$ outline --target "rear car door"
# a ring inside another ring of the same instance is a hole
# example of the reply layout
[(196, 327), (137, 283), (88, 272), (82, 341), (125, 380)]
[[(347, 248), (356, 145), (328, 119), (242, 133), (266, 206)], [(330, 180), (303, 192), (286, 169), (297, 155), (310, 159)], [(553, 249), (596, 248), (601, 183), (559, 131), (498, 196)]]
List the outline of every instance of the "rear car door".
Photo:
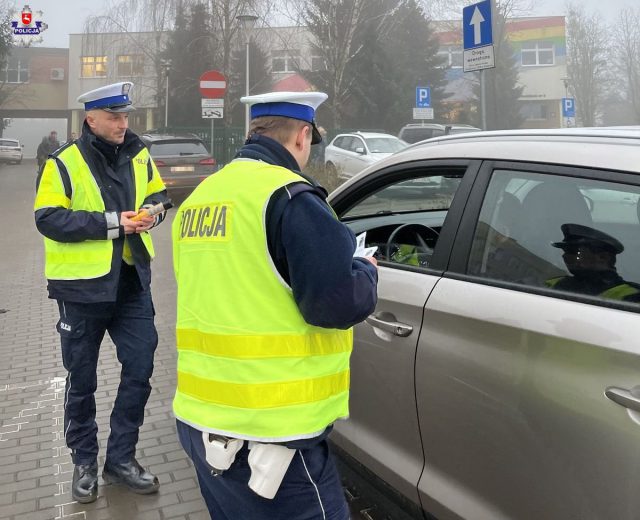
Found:
[[(425, 454), (425, 468), (418, 487), (423, 506), (441, 519), (473, 518), (479, 520), (524, 519), (640, 519), (640, 495), (636, 492), (640, 469), (640, 346), (638, 337), (640, 304), (640, 177), (636, 174), (536, 164), (484, 162), (463, 217), (448, 270), (431, 293), (424, 311), (424, 322), (416, 357), (416, 388), (418, 413)], [(565, 224), (587, 227), (612, 236), (625, 246), (604, 273), (567, 263), (574, 252), (561, 249)], [(621, 278), (623, 289), (604, 291), (606, 280), (613, 280), (612, 270)]]
[(338, 215), (357, 235), (366, 231), (366, 246), (377, 246), (379, 266), (378, 304), (374, 314), (354, 329), (354, 348), (351, 360), (351, 380), (350, 419), (336, 424), (332, 438), (339, 447), (404, 496), (418, 509), (417, 482), (423, 466), (423, 456), (415, 400), (414, 363), (425, 302), (442, 274), (442, 266), (446, 265), (452, 242), (478, 163), (473, 161), (452, 161), (445, 162), (426, 161), (382, 169), (362, 178), (331, 201)]

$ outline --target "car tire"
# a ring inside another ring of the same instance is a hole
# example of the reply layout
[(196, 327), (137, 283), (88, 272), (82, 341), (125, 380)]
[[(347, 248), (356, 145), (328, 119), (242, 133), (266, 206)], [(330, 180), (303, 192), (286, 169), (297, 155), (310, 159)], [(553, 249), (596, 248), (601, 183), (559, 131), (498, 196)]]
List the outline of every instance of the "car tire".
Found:
[(327, 172), (332, 175), (337, 175), (337, 169), (335, 165), (332, 162), (328, 161), (325, 166), (326, 166)]

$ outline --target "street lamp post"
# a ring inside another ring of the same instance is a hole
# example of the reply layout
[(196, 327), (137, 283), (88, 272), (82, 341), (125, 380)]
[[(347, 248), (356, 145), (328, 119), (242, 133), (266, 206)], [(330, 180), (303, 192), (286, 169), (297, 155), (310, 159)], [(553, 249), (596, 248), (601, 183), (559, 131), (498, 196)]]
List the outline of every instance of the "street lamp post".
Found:
[(169, 73), (171, 65), (171, 60), (166, 59), (161, 61), (161, 64), (165, 73), (165, 114), (164, 123), (165, 131), (168, 127), (168, 113), (169, 91)]
[[(249, 35), (255, 24), (258, 18), (257, 16), (248, 14), (238, 15), (237, 18), (241, 25), (246, 39), (246, 71), (245, 94), (247, 97), (250, 93), (250, 65), (249, 61), (250, 51), (250, 39)], [(250, 118), (250, 109), (249, 104), (245, 104), (245, 136), (248, 136), (249, 132)]]

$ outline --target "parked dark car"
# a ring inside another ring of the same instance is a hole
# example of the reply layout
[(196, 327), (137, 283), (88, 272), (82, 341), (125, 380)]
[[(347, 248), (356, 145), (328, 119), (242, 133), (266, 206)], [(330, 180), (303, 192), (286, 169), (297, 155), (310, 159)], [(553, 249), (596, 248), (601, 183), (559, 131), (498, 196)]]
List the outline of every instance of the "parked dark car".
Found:
[(189, 195), (201, 181), (217, 170), (217, 165), (215, 160), (207, 150), (203, 142), (199, 137), (192, 135), (144, 134), (140, 137), (149, 149), (150, 154), (154, 161), (167, 188), (169, 195), (175, 202), (179, 202)]
[(451, 135), (470, 132), (476, 132), (482, 129), (464, 124), (449, 124), (427, 123), (413, 123), (404, 126), (399, 132), (398, 137), (408, 143), (415, 143), (423, 140), (446, 135)]

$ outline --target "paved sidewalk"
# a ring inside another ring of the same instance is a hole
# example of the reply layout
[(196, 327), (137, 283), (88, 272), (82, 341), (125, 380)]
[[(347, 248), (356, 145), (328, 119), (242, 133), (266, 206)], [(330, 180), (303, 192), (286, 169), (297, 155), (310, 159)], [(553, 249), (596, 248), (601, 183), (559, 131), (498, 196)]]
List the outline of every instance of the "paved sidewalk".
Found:
[[(69, 490), (73, 466), (63, 438), (62, 424), (65, 371), (61, 362), (58, 335), (54, 329), (58, 318), (56, 303), (47, 298), (43, 269), (43, 246), (33, 223), (32, 208), (36, 164), (27, 160), (21, 166), (0, 166), (0, 211), (2, 226), (0, 237), (0, 518), (8, 520), (70, 519), (157, 520), (205, 520), (209, 517), (201, 497), (193, 469), (177, 440), (171, 406), (175, 383), (175, 355), (174, 336), (175, 310), (175, 284), (171, 268), (170, 221), (153, 231), (158, 256), (154, 264), (153, 290), (160, 343), (156, 354), (153, 387), (140, 437), (137, 456), (140, 462), (158, 475), (161, 485), (158, 495), (138, 496), (115, 486), (105, 486), (100, 479), (99, 498), (94, 504), (83, 505), (72, 501)], [(107, 338), (103, 343), (98, 370), (97, 415), (102, 465), (108, 432), (109, 413), (117, 390), (120, 369), (112, 342)]]

